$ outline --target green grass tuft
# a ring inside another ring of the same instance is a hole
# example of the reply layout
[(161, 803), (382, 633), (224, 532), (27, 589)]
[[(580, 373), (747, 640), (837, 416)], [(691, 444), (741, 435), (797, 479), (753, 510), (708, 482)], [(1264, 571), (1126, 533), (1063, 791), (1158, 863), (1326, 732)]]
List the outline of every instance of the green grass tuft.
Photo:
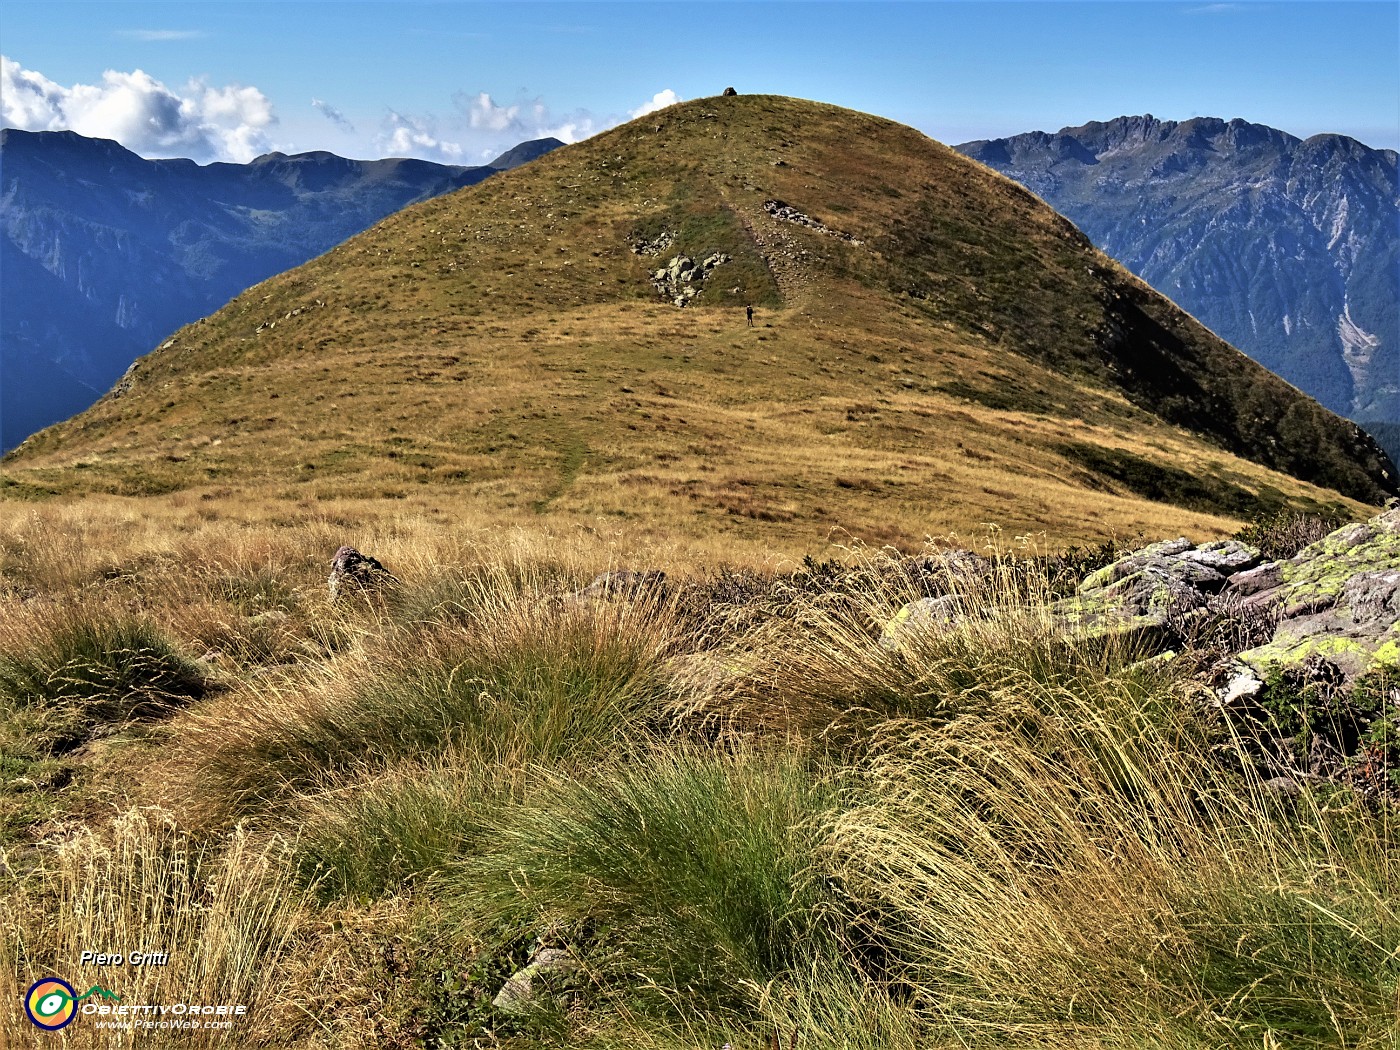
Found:
[(57, 615), (29, 629), (28, 635), (0, 653), (0, 715), (27, 720), (36, 741), (52, 755), (72, 750), (103, 729), (117, 728), (133, 720), (165, 716), (175, 707), (203, 696), (211, 685), (205, 671), (178, 650), (164, 634), (146, 622), (125, 617)]
[(675, 749), (633, 763), (613, 764), (581, 779), (543, 773), (528, 800), (499, 816), (484, 854), (461, 861), (454, 883), (456, 902), (477, 923), (522, 925), (543, 932), (563, 930), (609, 991), (624, 991), (632, 1005), (675, 1017), (686, 1017), (702, 1002), (707, 1011), (750, 1016), (769, 981), (801, 971), (832, 938), (825, 926), (827, 892), (810, 868), (831, 794), (798, 758), (743, 752), (728, 756)]

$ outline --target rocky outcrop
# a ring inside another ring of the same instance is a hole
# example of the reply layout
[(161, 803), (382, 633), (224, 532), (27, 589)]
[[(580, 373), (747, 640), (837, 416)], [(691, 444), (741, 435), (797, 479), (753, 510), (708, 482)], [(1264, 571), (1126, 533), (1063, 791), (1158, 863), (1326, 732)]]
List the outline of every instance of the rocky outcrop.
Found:
[(1300, 668), (1310, 661), (1326, 660), (1343, 684), (1378, 666), (1400, 665), (1400, 511), (1397, 507), (1363, 524), (1347, 525), (1286, 561), (1271, 563), (1232, 578), (1230, 587), (1244, 609), (1268, 609), (1277, 616), (1277, 626), (1269, 642), (1240, 653), (1241, 664), (1261, 677), (1280, 669)]
[[(1235, 668), (1221, 696), (1228, 703), (1256, 694), (1271, 675), (1298, 672), (1341, 688), (1376, 668), (1400, 665), (1400, 506), (1395, 506), (1366, 522), (1344, 526), (1284, 561), (1263, 562), (1258, 550), (1234, 539), (1196, 545), (1184, 538), (1159, 542), (1127, 555), (1085, 577), (1071, 596), (1053, 605), (1054, 614), (1069, 627), (1088, 636), (1133, 633), (1166, 646), (1213, 622), (1230, 621), (1251, 627), (1236, 636), (1254, 641), (1234, 655)], [(944, 629), (959, 622), (961, 604), (955, 593), (922, 598), (903, 607), (883, 628), (880, 642), (886, 648), (899, 649), (914, 632)]]
[(717, 252), (706, 257), (698, 263), (688, 255), (676, 255), (666, 266), (653, 271), (650, 282), (658, 292), (678, 307), (686, 306), (701, 293), (707, 280), (716, 268), (732, 260), (727, 253)]
[[(1171, 659), (1182, 646), (1194, 653), (1213, 692), (1214, 705), (1229, 726), (1243, 758), (1265, 771), (1268, 789), (1284, 795), (1299, 793), (1302, 780), (1342, 781), (1369, 795), (1400, 797), (1400, 783), (1392, 779), (1400, 753), (1394, 730), (1400, 726), (1400, 506), (1393, 500), (1389, 509), (1369, 521), (1340, 528), (1285, 560), (1264, 562), (1258, 550), (1236, 539), (1196, 545), (1183, 538), (1155, 543), (1085, 576), (1072, 595), (1051, 606), (1064, 627), (1086, 639), (1134, 637), (1153, 660)], [(879, 642), (885, 649), (917, 652), (920, 641), (951, 630), (986, 607), (984, 601), (964, 601), (957, 587), (907, 604), (883, 626)]]
[(775, 219), (803, 226), (821, 233), (858, 245), (863, 243), (851, 234), (830, 227), (819, 219), (802, 212), (780, 200), (766, 200), (763, 205), (765, 212)]
[(1237, 653), (1235, 668), (1220, 696), (1228, 704), (1259, 694), (1266, 680), (1277, 674), (1304, 674), (1307, 679), (1343, 688), (1362, 675), (1383, 666), (1400, 665), (1400, 508), (1392, 508), (1365, 523), (1348, 525), (1303, 549), (1291, 559), (1260, 564), (1259, 552), (1235, 540), (1196, 546), (1181, 538), (1152, 545), (1091, 574), (1056, 610), (1069, 622), (1092, 631), (1158, 630), (1179, 632), (1185, 625), (1214, 617), (1268, 624), (1267, 638)]
[(1220, 603), (1214, 600), (1225, 592), (1232, 574), (1256, 567), (1262, 559), (1258, 550), (1232, 539), (1195, 546), (1183, 537), (1150, 545), (1092, 573), (1083, 580), (1072, 597), (1056, 604), (1055, 611), (1065, 622), (1091, 633), (1116, 633), (1129, 630), (1159, 634), (1168, 630), (1169, 624), (1207, 610)]

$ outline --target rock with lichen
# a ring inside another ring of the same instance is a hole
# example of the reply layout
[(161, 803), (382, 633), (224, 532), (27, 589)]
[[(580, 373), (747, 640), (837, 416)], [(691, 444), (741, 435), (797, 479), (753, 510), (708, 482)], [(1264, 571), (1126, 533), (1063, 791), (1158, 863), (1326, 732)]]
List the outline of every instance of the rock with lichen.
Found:
[(1152, 544), (1092, 573), (1081, 582), (1074, 595), (1055, 604), (1056, 616), (1088, 634), (1163, 633), (1170, 623), (1206, 611), (1226, 587), (1230, 572), (1254, 568), (1262, 557), (1257, 549), (1233, 539), (1194, 546), (1185, 537)]
[(1269, 642), (1239, 654), (1240, 661), (1262, 678), (1272, 672), (1300, 667), (1311, 658), (1324, 658), (1339, 669), (1346, 682), (1380, 666), (1400, 665), (1400, 509), (1391, 509), (1367, 522), (1345, 526), (1301, 551), (1294, 558), (1267, 566), (1270, 572), (1246, 575), (1238, 583), (1247, 603), (1274, 609), (1279, 621)]

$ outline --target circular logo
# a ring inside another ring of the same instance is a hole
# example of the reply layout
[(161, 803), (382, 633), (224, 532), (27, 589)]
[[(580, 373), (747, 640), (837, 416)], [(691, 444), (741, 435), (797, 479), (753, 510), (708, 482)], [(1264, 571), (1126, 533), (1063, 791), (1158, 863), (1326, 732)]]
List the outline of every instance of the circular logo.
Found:
[(72, 1021), (76, 1013), (76, 993), (72, 986), (61, 979), (51, 977), (35, 982), (29, 989), (25, 998), (25, 1008), (29, 1018), (36, 1026), (48, 1030), (62, 1029)]

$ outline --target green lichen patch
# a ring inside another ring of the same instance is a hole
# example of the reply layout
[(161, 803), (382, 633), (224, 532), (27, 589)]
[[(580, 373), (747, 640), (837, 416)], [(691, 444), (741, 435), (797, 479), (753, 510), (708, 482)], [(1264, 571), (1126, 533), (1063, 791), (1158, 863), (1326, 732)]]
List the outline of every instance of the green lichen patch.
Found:
[(1340, 597), (1347, 581), (1364, 572), (1400, 570), (1400, 528), (1385, 527), (1383, 522), (1347, 526), (1305, 549), (1297, 558), (1281, 564), (1285, 604), (1289, 606), (1321, 606), (1330, 604)]

